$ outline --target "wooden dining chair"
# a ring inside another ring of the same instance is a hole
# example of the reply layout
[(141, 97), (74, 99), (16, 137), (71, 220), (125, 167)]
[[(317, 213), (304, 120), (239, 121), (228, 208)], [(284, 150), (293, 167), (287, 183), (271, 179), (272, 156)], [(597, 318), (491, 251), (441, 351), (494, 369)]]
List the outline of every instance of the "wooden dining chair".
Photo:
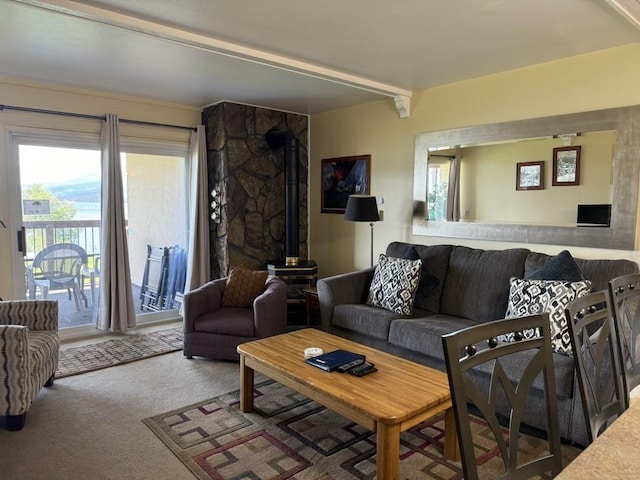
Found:
[(640, 384), (640, 354), (638, 346), (640, 335), (640, 273), (635, 273), (614, 278), (609, 283), (609, 291), (611, 299), (611, 304), (620, 345), (623, 371), (623, 381), (626, 405), (629, 406), (630, 392)]
[[(549, 313), (494, 321), (476, 325), (444, 336), (442, 338), (461, 455), (464, 479), (475, 480), (478, 476), (475, 451), (471, 426), (474, 416), (480, 416), (487, 424), (492, 433), (504, 464), (505, 474), (500, 478), (523, 479), (538, 475), (557, 475), (562, 469), (560, 438), (549, 320)], [(546, 405), (547, 449), (534, 459), (519, 462), (521, 421), (524, 411), (531, 402), (542, 402)], [(543, 388), (545, 399), (531, 398), (533, 386), (537, 389)], [(497, 337), (511, 334), (516, 339), (512, 342), (498, 342)], [(509, 409), (508, 419), (498, 413), (499, 406), (503, 414), (505, 403)], [(523, 332), (537, 330), (541, 336), (530, 335), (524, 336)], [(519, 365), (518, 371), (514, 374), (513, 365)], [(489, 374), (490, 380), (481, 377)]]
[(608, 291), (602, 290), (578, 298), (569, 304), (565, 310), (575, 366), (589, 440), (593, 442), (606, 428), (626, 410), (626, 398), (622, 379), (623, 375), (621, 363), (620, 345), (615, 325)]

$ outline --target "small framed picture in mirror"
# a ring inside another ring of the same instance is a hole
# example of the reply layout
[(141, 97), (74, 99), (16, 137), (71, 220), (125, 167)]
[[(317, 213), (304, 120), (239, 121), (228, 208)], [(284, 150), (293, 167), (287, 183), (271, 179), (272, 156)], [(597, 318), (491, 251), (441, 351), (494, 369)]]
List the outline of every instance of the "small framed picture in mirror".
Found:
[(581, 146), (569, 146), (565, 147), (558, 147), (553, 149), (553, 173), (552, 186), (566, 186), (579, 185), (580, 164)]
[(525, 162), (517, 163), (516, 168), (516, 190), (540, 190), (544, 189), (544, 161), (539, 161), (535, 162)]

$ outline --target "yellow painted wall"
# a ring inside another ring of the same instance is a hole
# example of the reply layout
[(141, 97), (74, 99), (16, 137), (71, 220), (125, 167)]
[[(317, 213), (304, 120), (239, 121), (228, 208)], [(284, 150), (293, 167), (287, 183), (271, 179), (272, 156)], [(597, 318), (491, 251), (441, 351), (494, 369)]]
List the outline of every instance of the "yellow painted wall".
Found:
[[(640, 104), (640, 43), (625, 46), (421, 91), (413, 96), (410, 118), (400, 119), (391, 99), (311, 116), (310, 199), (310, 255), (318, 264), (321, 277), (345, 272), (369, 266), (369, 225), (345, 222), (340, 214), (320, 214), (320, 171), (322, 158), (368, 154), (372, 156), (371, 194), (384, 197), (384, 220), (374, 226), (374, 255), (384, 252), (387, 243), (396, 240), (427, 244), (451, 243), (483, 248), (512, 248), (520, 245), (513, 243), (412, 236), (412, 206), (414, 143), (415, 134), (447, 129)], [(625, 258), (640, 261), (640, 252), (589, 248), (567, 247), (576, 256), (583, 258)], [(566, 246), (526, 245), (532, 250), (555, 254)]]
[[(17, 80), (0, 76), (0, 104), (94, 115), (103, 115), (107, 113), (116, 113), (121, 118), (184, 126), (193, 126), (201, 123), (201, 110), (195, 107), (158, 102), (138, 98), (110, 95), (105, 93)], [(97, 121), (3, 110), (0, 114), (0, 219), (7, 225), (7, 229), (0, 227), (0, 297), (7, 299), (13, 298), (14, 282), (21, 277), (12, 268), (12, 257), (16, 248), (15, 232), (18, 227), (11, 222), (11, 203), (8, 171), (7, 140), (9, 132), (14, 129), (37, 128), (50, 129), (77, 134), (99, 135), (101, 122)], [(128, 124), (121, 124), (121, 136), (142, 140), (147, 139), (171, 142), (188, 142), (189, 134), (187, 130), (139, 126)]]
[[(546, 225), (576, 226), (577, 204), (600, 204), (611, 203), (612, 180), (611, 171), (615, 131), (588, 132), (573, 139), (572, 146), (581, 146), (579, 185), (571, 186), (553, 186), (553, 148), (564, 146), (561, 140), (551, 138), (457, 149), (461, 159), (461, 218), (470, 221), (498, 223), (520, 223)], [(517, 162), (544, 162), (544, 190), (517, 191), (515, 187)]]

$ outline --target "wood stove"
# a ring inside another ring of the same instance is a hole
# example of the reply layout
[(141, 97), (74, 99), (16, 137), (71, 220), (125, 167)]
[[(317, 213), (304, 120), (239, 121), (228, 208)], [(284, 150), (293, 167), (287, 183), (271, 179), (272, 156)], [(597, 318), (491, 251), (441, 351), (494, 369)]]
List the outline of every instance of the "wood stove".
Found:
[(304, 312), (305, 295), (303, 291), (304, 288), (315, 287), (317, 279), (317, 263), (312, 260), (300, 260), (299, 254), (299, 141), (291, 131), (282, 131), (274, 127), (265, 134), (265, 138), (270, 149), (275, 150), (285, 146), (285, 181), (285, 260), (269, 261), (267, 265), (268, 273), (284, 280), (289, 286), (289, 295), (288, 300), (290, 305), (289, 314), (290, 320), (299, 315), (300, 306)]

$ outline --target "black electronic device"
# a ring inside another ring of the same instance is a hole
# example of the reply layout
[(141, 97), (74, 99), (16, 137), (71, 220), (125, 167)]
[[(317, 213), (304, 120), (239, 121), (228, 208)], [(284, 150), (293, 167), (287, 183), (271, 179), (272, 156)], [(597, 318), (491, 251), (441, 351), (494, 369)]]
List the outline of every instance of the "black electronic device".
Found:
[(337, 370), (338, 371), (342, 373), (346, 372), (351, 369), (364, 363), (365, 363), (365, 358), (357, 358), (349, 362), (338, 367)]
[(612, 204), (578, 204), (577, 209), (577, 226), (582, 227), (610, 227), (611, 213)]
[(352, 368), (346, 371), (350, 374), (356, 376), (361, 377), (370, 373), (377, 371), (377, 369), (373, 363), (365, 362)]
[(335, 350), (321, 355), (305, 359), (305, 362), (316, 367), (326, 371), (331, 372), (336, 370), (343, 365), (356, 361), (364, 362), (366, 359), (365, 355), (355, 353), (344, 350)]

